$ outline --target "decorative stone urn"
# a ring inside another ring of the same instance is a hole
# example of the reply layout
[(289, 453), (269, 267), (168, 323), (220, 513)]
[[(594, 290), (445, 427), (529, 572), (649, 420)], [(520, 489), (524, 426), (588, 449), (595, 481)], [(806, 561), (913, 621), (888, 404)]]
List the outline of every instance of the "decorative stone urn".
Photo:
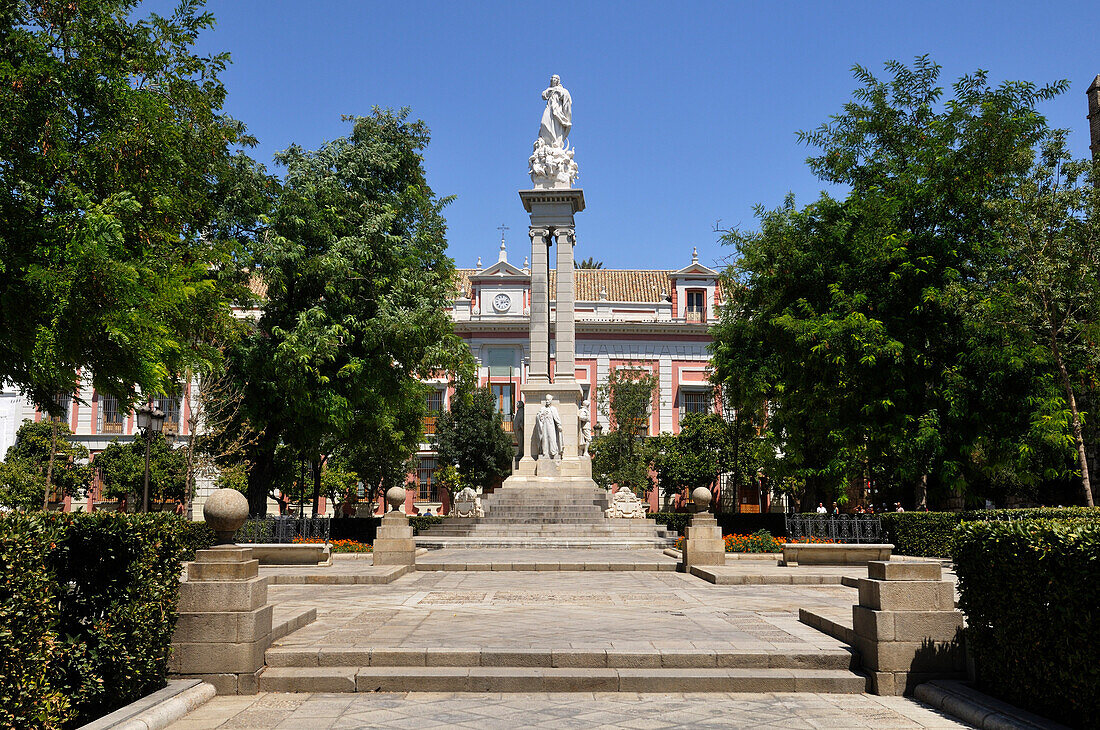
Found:
[(236, 490), (225, 488), (215, 490), (207, 499), (203, 509), (204, 520), (213, 530), (216, 536), (216, 544), (220, 545), (233, 544), (236, 531), (244, 524), (248, 517), (249, 507), (247, 498)]
[(392, 511), (403, 511), (401, 508), (406, 499), (406, 491), (403, 487), (395, 486), (387, 490), (386, 495), (386, 501), (390, 506)]

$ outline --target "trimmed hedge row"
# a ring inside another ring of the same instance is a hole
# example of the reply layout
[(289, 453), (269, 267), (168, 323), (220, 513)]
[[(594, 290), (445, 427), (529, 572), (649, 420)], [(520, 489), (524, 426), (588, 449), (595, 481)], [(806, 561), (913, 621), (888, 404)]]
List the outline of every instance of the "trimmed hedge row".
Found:
[(132, 515), (113, 513), (8, 514), (0, 516), (0, 556), (6, 577), (0, 590), (0, 727), (70, 728), (92, 721), (165, 685), (171, 640), (176, 621), (181, 561), (195, 549), (198, 531), (178, 516), (162, 514)]
[(979, 686), (988, 693), (1075, 727), (1093, 726), (1100, 714), (1100, 584), (1100, 521), (1079, 518), (1068, 520), (1035, 519), (1012, 522), (964, 522), (957, 531), (952, 546), (960, 594), (960, 607), (967, 615), (966, 635), (968, 651), (975, 661)]
[[(724, 535), (735, 534), (752, 534), (764, 529), (774, 536), (787, 537), (787, 532), (784, 513), (744, 514), (723, 514), (714, 515)], [(682, 535), (691, 518), (691, 513), (685, 512), (654, 512), (647, 516), (659, 524), (664, 525)]]
[(1077, 519), (1100, 520), (1100, 508), (1071, 507), (1053, 508), (1032, 508), (988, 510), (978, 510), (962, 512), (918, 512), (884, 513), (880, 515), (886, 542), (894, 544), (896, 554), (913, 556), (946, 558), (950, 556), (953, 536), (958, 525), (965, 521), (1015, 521), (1025, 519)]

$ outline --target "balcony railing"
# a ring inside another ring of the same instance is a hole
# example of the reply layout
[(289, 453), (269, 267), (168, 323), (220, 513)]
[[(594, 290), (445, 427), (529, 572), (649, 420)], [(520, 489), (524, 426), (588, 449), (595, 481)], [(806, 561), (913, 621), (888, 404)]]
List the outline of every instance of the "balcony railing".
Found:
[(117, 422), (105, 421), (101, 424), (100, 431), (103, 434), (122, 434), (124, 429), (124, 422)]
[(689, 323), (702, 323), (705, 319), (704, 314), (704, 310), (690, 308), (685, 311), (685, 320)]
[(434, 435), (436, 431), (437, 416), (425, 416), (422, 421), (423, 429), (425, 435)]

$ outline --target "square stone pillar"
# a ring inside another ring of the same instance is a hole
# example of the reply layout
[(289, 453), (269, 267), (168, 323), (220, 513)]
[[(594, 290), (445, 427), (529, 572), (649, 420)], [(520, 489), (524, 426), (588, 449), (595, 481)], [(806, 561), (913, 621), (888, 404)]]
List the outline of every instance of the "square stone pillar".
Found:
[(722, 536), (721, 529), (712, 513), (705, 511), (694, 513), (686, 530), (682, 553), (682, 564), (685, 572), (690, 572), (693, 565), (725, 565), (725, 544)]
[(575, 234), (574, 229), (561, 227), (554, 230), (557, 246), (557, 265), (555, 327), (556, 359), (554, 383), (575, 383), (575, 302), (574, 279), (574, 256)]
[(213, 684), (218, 694), (256, 694), (258, 676), (265, 664), (264, 655), (271, 642), (273, 604), (267, 604), (267, 589), (270, 578), (258, 576), (259, 561), (252, 558), (252, 549), (225, 545), (196, 552), (196, 560), (186, 564), (187, 580), (180, 585), (179, 611), (169, 663), (170, 674), (198, 678)]
[(532, 246), (531, 263), (530, 340), (530, 359), (529, 382), (541, 384), (549, 383), (549, 257), (550, 233), (548, 229), (532, 225), (529, 231)]
[(414, 565), (416, 550), (412, 527), (409, 523), (407, 516), (402, 511), (392, 510), (384, 515), (379, 526), (373, 546), (373, 561), (375, 565)]
[(941, 565), (935, 562), (873, 561), (868, 563), (868, 577), (858, 580), (859, 604), (853, 607), (853, 625), (856, 647), (871, 678), (872, 692), (881, 695), (899, 695), (911, 693), (916, 685), (934, 679), (965, 678), (965, 657), (958, 635), (963, 623), (963, 614), (954, 607), (954, 584), (942, 579)]

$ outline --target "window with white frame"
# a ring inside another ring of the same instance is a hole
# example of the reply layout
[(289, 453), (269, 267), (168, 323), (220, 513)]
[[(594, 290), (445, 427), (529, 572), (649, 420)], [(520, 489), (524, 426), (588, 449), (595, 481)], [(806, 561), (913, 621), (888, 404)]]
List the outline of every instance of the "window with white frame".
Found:
[(689, 413), (708, 413), (710, 410), (710, 392), (703, 390), (684, 390), (681, 394), (682, 403), (681, 406), (681, 417)]
[(122, 434), (124, 430), (125, 413), (121, 410), (119, 401), (116, 397), (107, 395), (99, 395), (97, 432), (101, 434)]
[(433, 501), (434, 498), (433, 489), (437, 467), (437, 459), (433, 456), (423, 456), (418, 458), (417, 463), (418, 501)]
[(706, 321), (706, 313), (705, 308), (706, 294), (706, 290), (688, 290), (686, 293), (686, 319), (690, 322), (701, 322)]

